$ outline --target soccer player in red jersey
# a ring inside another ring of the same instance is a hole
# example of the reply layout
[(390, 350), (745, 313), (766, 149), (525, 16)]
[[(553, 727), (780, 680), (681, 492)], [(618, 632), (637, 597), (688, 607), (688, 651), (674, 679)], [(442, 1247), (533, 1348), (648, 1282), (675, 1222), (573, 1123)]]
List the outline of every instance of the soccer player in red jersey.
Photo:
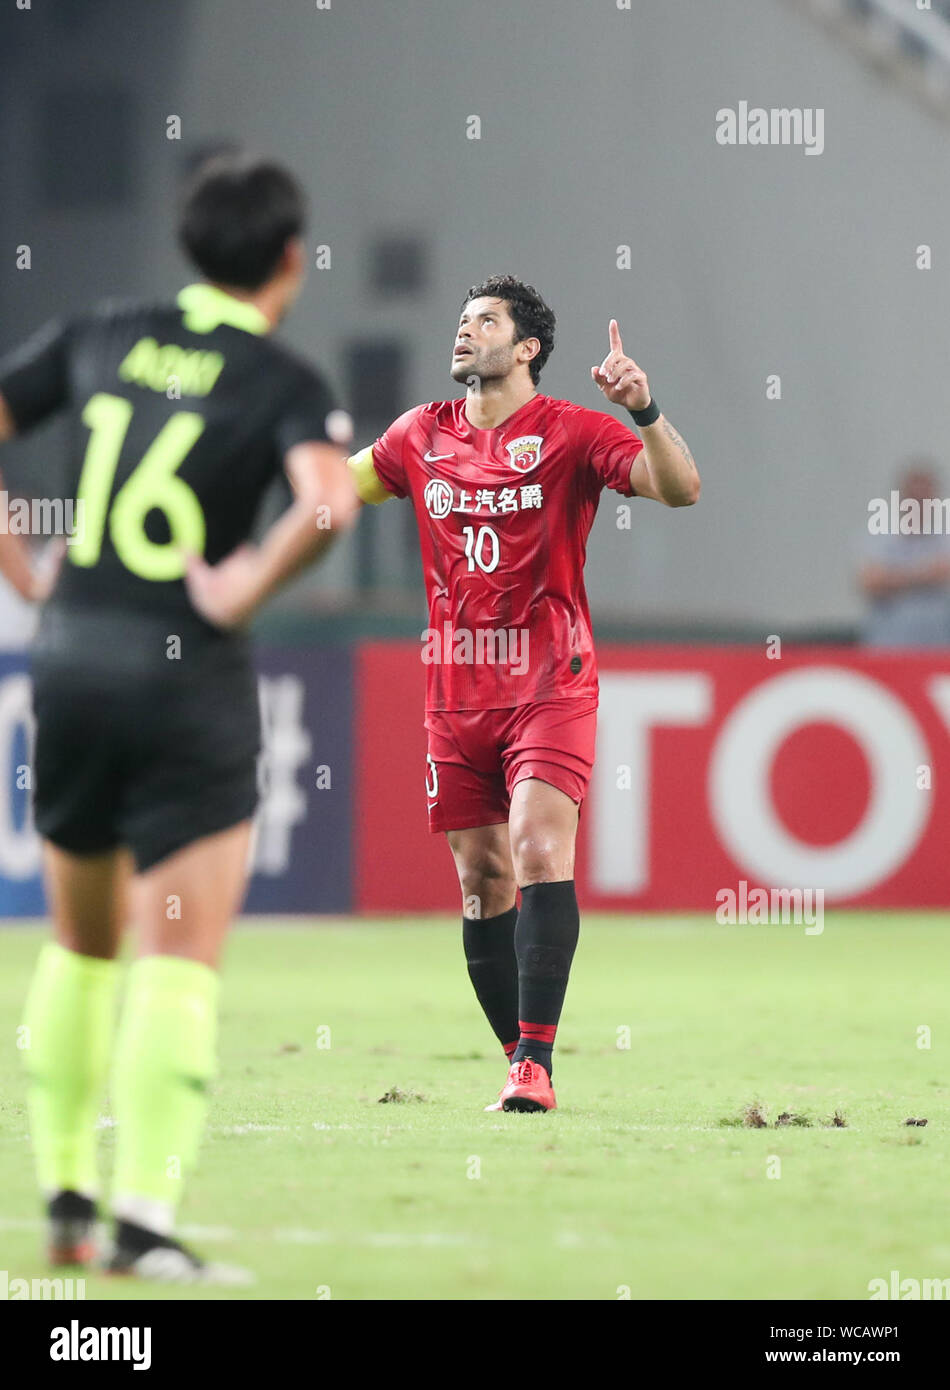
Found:
[(617, 321), (609, 322), (609, 353), (591, 375), (609, 402), (628, 409), (642, 437), (614, 417), (538, 393), (537, 382), (554, 343), (555, 316), (533, 288), (507, 275), (471, 288), (462, 306), (451, 365), (452, 379), (467, 385), (466, 397), (412, 408), (349, 463), (364, 503), (409, 496), (417, 517), (430, 614), (423, 653), (427, 671), (427, 788), (430, 831), (447, 833), (463, 897), (463, 940), (469, 974), (481, 1005), (510, 1062), (507, 1082), (491, 1110), (553, 1110), (552, 1051), (579, 931), (574, 875), (575, 836), (594, 756), (598, 681), (583, 570), (588, 537), (603, 487), (677, 507), (695, 503), (701, 487), (690, 449), (652, 400), (646, 374), (624, 351)]

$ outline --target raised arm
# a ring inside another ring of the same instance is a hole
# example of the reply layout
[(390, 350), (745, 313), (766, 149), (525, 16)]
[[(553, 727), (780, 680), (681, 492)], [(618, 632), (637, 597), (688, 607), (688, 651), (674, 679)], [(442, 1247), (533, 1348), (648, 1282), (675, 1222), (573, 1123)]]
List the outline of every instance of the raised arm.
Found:
[[(699, 499), (701, 486), (698, 471), (690, 450), (684, 439), (660, 411), (656, 411), (656, 417), (650, 424), (636, 424), (644, 446), (632, 464), (630, 476), (631, 487), (637, 495), (654, 499), (672, 507), (692, 505)], [(646, 375), (633, 359), (625, 355), (617, 321), (612, 319), (609, 325), (609, 351), (602, 364), (591, 369), (592, 377), (607, 399), (631, 412), (645, 412), (651, 405), (651, 393)]]

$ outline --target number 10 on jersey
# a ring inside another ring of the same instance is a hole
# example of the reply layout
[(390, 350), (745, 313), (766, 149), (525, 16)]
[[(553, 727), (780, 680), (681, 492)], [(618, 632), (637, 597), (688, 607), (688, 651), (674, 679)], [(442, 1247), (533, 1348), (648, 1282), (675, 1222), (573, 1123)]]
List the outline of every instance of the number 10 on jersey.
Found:
[(498, 566), (500, 558), (500, 548), (499, 537), (492, 527), (485, 525), (478, 528), (477, 533), (474, 526), (467, 525), (462, 528), (462, 534), (466, 537), (465, 552), (468, 563), (468, 569), (471, 573), (477, 567), (486, 573), (492, 573)]

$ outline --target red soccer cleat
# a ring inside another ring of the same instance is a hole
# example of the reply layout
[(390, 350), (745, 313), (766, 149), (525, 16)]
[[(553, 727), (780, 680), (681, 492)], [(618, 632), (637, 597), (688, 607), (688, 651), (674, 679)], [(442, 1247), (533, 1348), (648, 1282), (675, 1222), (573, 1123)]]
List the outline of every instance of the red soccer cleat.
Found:
[(86, 1266), (92, 1263), (97, 1253), (97, 1246), (92, 1238), (72, 1243), (56, 1244), (47, 1245), (47, 1261), (52, 1267), (69, 1266)]
[(547, 1071), (539, 1064), (528, 1058), (512, 1064), (505, 1087), (501, 1091), (498, 1102), (488, 1109), (500, 1109), (507, 1112), (542, 1112), (556, 1109), (556, 1099)]

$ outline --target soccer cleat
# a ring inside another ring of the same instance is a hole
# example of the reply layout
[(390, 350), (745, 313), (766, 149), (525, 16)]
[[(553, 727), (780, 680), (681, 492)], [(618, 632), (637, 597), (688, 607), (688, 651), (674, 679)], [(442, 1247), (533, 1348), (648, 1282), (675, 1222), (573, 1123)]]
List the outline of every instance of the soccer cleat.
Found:
[(47, 1252), (50, 1265), (85, 1265), (92, 1261), (96, 1253), (96, 1236), (97, 1216), (96, 1205), (90, 1198), (71, 1190), (62, 1190), (48, 1204), (48, 1233)]
[(251, 1272), (237, 1267), (204, 1262), (179, 1242), (123, 1220), (118, 1220), (114, 1248), (103, 1267), (105, 1273), (163, 1283), (229, 1286), (245, 1286), (255, 1282)]
[(536, 1112), (556, 1109), (556, 1099), (547, 1071), (537, 1063), (528, 1058), (513, 1064), (509, 1071), (508, 1080), (499, 1097), (500, 1108), (507, 1112)]

